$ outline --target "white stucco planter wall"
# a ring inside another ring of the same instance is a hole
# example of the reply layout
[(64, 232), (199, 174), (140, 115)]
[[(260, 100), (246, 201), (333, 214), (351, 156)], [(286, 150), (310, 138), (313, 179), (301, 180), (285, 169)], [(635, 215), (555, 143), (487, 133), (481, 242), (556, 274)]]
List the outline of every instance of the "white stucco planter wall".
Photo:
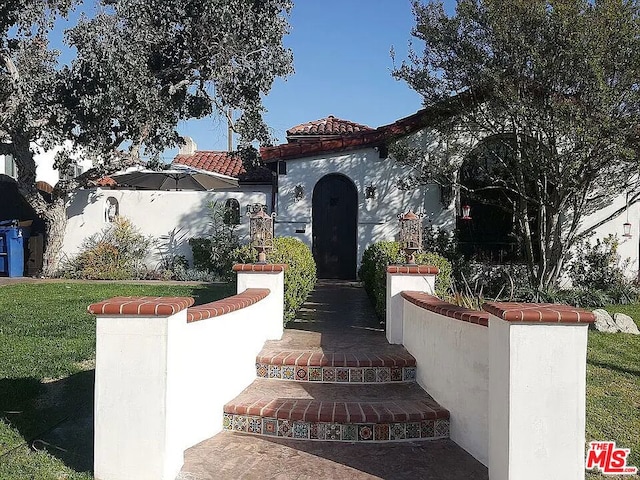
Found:
[(422, 291), (430, 294), (434, 294), (435, 288), (435, 274), (422, 274), (392, 273), (388, 272), (386, 284), (387, 299), (386, 304), (386, 333), (387, 341), (392, 344), (402, 344), (404, 340), (404, 300), (401, 295), (402, 291)]
[[(591, 312), (561, 305), (486, 302), (483, 307), (487, 313), (469, 310), (452, 305), (422, 291), (404, 290), (402, 310), (387, 310), (387, 314), (401, 315), (403, 323), (402, 343), (416, 359), (418, 383), (443, 407), (450, 411), (450, 438), (488, 467), (492, 480), (584, 479), (586, 379), (586, 358), (589, 323), (595, 319)], [(387, 302), (391, 301), (391, 292), (387, 290)]]
[(279, 338), (282, 332), (283, 293), (284, 271), (251, 273), (250, 279), (239, 282), (256, 288), (269, 289), (269, 294), (257, 303), (223, 315), (187, 323), (187, 309), (165, 316), (97, 314), (95, 402), (95, 435), (94, 474), (97, 480), (174, 480), (182, 465), (184, 450), (222, 430), (223, 407), (255, 379), (255, 358), (267, 339)]
[(492, 480), (512, 479), (533, 480), (541, 479), (584, 480), (586, 379), (587, 324), (556, 324), (530, 323), (516, 324), (491, 316), (489, 321), (490, 339), (489, 344), (490, 384), (489, 419), (490, 423), (489, 444), (489, 472)]
[(483, 464), (488, 465), (488, 415), (489, 389), (488, 328), (443, 316), (424, 309), (404, 300), (404, 345), (417, 361), (417, 381), (439, 404), (450, 411), (450, 437)]

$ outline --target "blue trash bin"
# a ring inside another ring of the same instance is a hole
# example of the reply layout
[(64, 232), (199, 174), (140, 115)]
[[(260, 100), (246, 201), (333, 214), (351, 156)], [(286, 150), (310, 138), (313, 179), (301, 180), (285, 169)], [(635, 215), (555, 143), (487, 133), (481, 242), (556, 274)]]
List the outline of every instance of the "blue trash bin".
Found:
[(5, 222), (0, 223), (0, 274), (10, 277), (22, 277), (24, 274), (24, 237), (22, 228), (17, 226), (17, 221)]
[(0, 276), (8, 276), (8, 261), (7, 244), (4, 233), (0, 233)]

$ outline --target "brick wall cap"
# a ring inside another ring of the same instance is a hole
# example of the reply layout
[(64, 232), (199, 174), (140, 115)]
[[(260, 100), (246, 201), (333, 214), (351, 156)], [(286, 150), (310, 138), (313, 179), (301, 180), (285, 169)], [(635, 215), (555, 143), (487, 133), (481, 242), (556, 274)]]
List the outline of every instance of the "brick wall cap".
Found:
[(88, 306), (88, 312), (95, 315), (109, 315), (113, 316), (120, 315), (151, 316), (170, 316), (194, 304), (194, 299), (190, 297), (161, 297), (139, 296), (120, 296), (92, 304)]
[(429, 274), (436, 275), (440, 272), (439, 268), (435, 266), (423, 265), (389, 265), (387, 268), (387, 272), (391, 274)]
[(234, 272), (280, 272), (284, 271), (288, 269), (288, 264), (259, 264), (235, 264), (232, 268)]
[(238, 294), (216, 301), (190, 308), (187, 311), (187, 322), (190, 323), (211, 318), (242, 309), (254, 304), (265, 298), (270, 294), (270, 290), (265, 288), (249, 288)]
[(408, 301), (419, 307), (438, 314), (454, 319), (468, 322), (487, 327), (488, 325), (489, 315), (484, 312), (470, 309), (449, 303), (437, 297), (424, 292), (414, 291), (402, 291), (401, 296)]
[(595, 316), (592, 312), (579, 308), (567, 305), (544, 303), (493, 302), (485, 302), (481, 308), (486, 311), (505, 321), (523, 323), (593, 323), (595, 320)]

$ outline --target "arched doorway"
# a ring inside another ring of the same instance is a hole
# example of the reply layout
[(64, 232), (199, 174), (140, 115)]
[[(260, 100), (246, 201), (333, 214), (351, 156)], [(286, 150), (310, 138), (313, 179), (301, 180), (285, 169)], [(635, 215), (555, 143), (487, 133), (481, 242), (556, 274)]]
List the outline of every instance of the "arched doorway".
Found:
[(330, 174), (319, 180), (313, 191), (312, 211), (313, 252), (319, 278), (350, 279), (355, 279), (356, 275), (357, 247), (357, 213), (358, 197), (356, 188), (351, 180), (341, 174)]

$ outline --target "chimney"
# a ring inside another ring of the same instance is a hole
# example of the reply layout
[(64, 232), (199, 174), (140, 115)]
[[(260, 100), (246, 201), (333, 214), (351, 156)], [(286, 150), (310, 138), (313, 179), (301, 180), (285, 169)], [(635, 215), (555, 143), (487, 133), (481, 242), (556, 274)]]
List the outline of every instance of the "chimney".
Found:
[(197, 148), (196, 144), (192, 138), (188, 136), (184, 136), (183, 139), (185, 143), (184, 145), (180, 147), (178, 154), (181, 155), (192, 155), (196, 152)]

